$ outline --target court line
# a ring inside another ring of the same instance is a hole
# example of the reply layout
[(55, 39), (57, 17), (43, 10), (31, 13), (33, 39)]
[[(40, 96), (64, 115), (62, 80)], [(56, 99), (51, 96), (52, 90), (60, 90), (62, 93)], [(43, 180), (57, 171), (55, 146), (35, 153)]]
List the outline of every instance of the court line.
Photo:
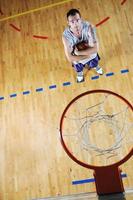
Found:
[[(110, 17), (107, 17), (95, 25), (97, 27), (101, 25), (106, 22), (106, 21), (110, 19)], [(48, 37), (47, 36), (43, 36), (33, 35), (33, 38), (40, 39), (48, 39)], [(52, 7), (56, 5), (59, 3), (62, 3), (60, 4), (67, 2), (72, 1), (74, 0), (64, 0), (66, 1), (62, 2), (55, 3), (55, 5), (53, 4), (52, 4), (48, 6)], [(21, 30), (14, 25), (12, 24), (9, 25), (11, 26), (18, 31), (19, 31)], [(122, 0), (124, 1), (122, 2), (121, 3), (122, 6), (124, 4), (126, 0)], [(28, 11), (27, 12), (33, 11), (34, 12), (33, 10), (32, 10)], [(44, 8), (45, 10), (45, 7), (41, 7)]]
[(71, 84), (71, 82), (65, 82), (61, 85), (66, 86), (72, 85)]
[(123, 69), (122, 68), (121, 73), (126, 73), (130, 71), (127, 69)]
[(54, 89), (58, 86), (55, 85), (51, 85), (50, 87), (49, 85), (49, 89)]
[[(109, 72), (107, 73), (102, 75), (102, 78), (104, 76), (105, 78), (109, 76), (114, 76), (112, 75), (118, 74), (113, 72)], [(122, 69), (119, 71), (121, 75), (128, 73), (129, 73), (129, 69)], [(72, 85), (72, 82), (66, 82), (62, 83), (62, 86), (64, 87)], [(39, 93), (40, 92), (44, 92), (44, 88), (42, 87), (38, 87), (40, 88), (36, 88), (35, 91)], [(33, 93), (31, 91), (27, 90), (22, 92), (21, 93), (21, 94), (26, 95), (31, 94), (29, 93)], [(57, 85), (52, 85), (48, 86), (49, 90), (56, 89), (57, 87)], [(94, 76), (90, 77), (91, 80), (95, 80), (99, 79), (100, 76), (96, 75), (98, 76)], [(18, 94), (16, 93), (11, 94), (9, 96), (10, 98), (14, 98), (18, 96)], [(5, 97), (4, 96), (0, 96), (0, 101), (5, 100)], [(82, 83), (84, 83), (83, 81)]]
[(23, 91), (23, 95), (27, 95), (31, 93), (30, 92), (29, 90), (27, 91)]
[[(42, 39), (48, 39), (48, 36), (45, 36), (33, 35), (33, 38)], [(9, 24), (12, 28), (19, 32), (21, 31), (21, 29), (17, 27), (13, 24)]]
[(115, 75), (114, 74), (114, 72), (108, 72), (110, 73), (106, 73), (106, 77), (111, 76)]
[(4, 97), (2, 96), (1, 95), (0, 100), (4, 100)]
[(57, 2), (52, 4), (46, 5), (39, 8), (31, 9), (31, 10), (20, 13), (10, 16), (0, 19), (0, 22), (5, 21), (10, 19), (14, 19), (14, 18), (22, 16), (35, 12), (45, 9), (55, 7), (53, 6), (58, 6), (63, 4), (66, 3), (73, 1), (74, 0), (65, 0), (63, 1)]
[[(35, 9), (31, 9), (33, 10), (28, 11), (12, 16), (7, 17), (2, 19), (0, 19), (0, 21), (4, 21), (12, 17), (15, 18), (17, 16), (21, 16), (29, 13), (38, 11), (39, 10), (48, 8), (62, 4), (72, 1), (74, 0), (65, 0), (65, 1), (54, 3), (50, 5), (45, 6)], [(107, 17), (95, 25), (97, 27), (101, 25), (107, 21), (107, 20), (111, 18), (109, 17)], [(42, 36), (34, 35), (31, 37), (38, 39), (48, 39), (48, 37), (46, 36)], [(9, 24), (11, 27), (20, 32), (22, 30), (20, 29), (14, 25), (13, 24)], [(122, 5), (128, 0), (124, 0), (121, 2), (121, 6)], [(0, 11), (1, 15), (5, 15), (4, 14), (0, 8)]]
[[(72, 185), (76, 185), (80, 184), (89, 183), (95, 182), (95, 178), (90, 178), (88, 179), (78, 180), (72, 181)], [(127, 174), (125, 173), (121, 173), (121, 178), (126, 178), (127, 176)]]
[(20, 32), (21, 30), (21, 29), (17, 27), (13, 24), (9, 24), (11, 27)]
[(37, 87), (36, 92), (40, 92), (44, 91), (44, 88), (38, 88)]
[(92, 75), (91, 80), (94, 80), (99, 79), (99, 75), (95, 76), (93, 76)]
[(122, 5), (128, 0), (124, 0), (121, 2), (121, 6)]
[(48, 39), (48, 36), (43, 36), (33, 35), (34, 38), (41, 39)]
[(16, 92), (15, 94), (11, 94), (10, 97), (12, 98), (17, 96)]
[(95, 25), (97, 27), (104, 23), (111, 18), (109, 17), (107, 17)]

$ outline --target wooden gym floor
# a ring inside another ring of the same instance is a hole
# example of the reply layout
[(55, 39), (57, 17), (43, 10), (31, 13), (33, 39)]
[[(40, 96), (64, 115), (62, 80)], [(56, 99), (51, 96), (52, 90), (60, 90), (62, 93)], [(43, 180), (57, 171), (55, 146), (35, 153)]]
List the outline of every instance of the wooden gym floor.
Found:
[[(61, 146), (59, 138), (59, 121), (64, 108), (74, 97), (87, 90), (100, 89), (107, 89), (118, 93), (132, 102), (133, 96), (133, 21), (132, 13), (133, 9), (133, 0), (81, 0), (62, 1), (60, 0), (32, 0), (28, 1), (6, 0), (1, 0), (0, 3), (0, 98), (0, 181), (0, 200), (29, 200), (37, 198), (49, 197), (61, 195), (77, 194), (83, 192), (95, 192), (95, 187), (94, 183), (85, 184), (76, 186), (72, 185), (72, 181), (89, 178), (93, 177), (93, 172), (79, 166), (68, 157)], [(93, 71), (86, 71), (85, 83), (76, 84), (76, 75), (70, 64), (66, 59), (61, 38), (63, 30), (66, 26), (66, 12), (72, 8), (79, 8), (83, 18), (97, 25), (97, 33), (100, 44), (100, 48), (99, 53), (101, 57), (100, 63), (104, 70), (105, 74), (97, 79), (91, 80), (97, 74)], [(123, 171), (128, 177), (123, 179), (125, 189), (133, 187), (133, 171), (132, 173), (133, 160), (131, 159), (121, 166)], [(110, 73), (110, 77), (105, 75)]]

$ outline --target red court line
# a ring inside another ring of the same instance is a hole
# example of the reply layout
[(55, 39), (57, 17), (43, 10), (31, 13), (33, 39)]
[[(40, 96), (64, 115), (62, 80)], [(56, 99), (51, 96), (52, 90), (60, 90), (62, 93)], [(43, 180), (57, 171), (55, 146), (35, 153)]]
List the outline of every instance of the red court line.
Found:
[(107, 17), (95, 25), (97, 27), (104, 23), (111, 18), (109, 17)]
[(9, 24), (11, 27), (20, 32), (22, 30), (20, 29), (14, 25), (13, 24)]
[(121, 6), (122, 5), (128, 0), (124, 0), (121, 2)]
[(48, 37), (47, 36), (43, 36), (33, 35), (34, 38), (41, 39), (48, 39)]

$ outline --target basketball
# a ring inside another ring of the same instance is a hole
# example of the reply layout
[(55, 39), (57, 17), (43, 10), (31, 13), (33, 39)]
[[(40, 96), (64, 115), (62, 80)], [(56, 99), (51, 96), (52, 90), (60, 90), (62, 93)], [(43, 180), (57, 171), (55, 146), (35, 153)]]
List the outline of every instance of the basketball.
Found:
[(88, 43), (84, 42), (81, 42), (75, 45), (75, 46), (79, 51), (87, 49), (89, 47)]

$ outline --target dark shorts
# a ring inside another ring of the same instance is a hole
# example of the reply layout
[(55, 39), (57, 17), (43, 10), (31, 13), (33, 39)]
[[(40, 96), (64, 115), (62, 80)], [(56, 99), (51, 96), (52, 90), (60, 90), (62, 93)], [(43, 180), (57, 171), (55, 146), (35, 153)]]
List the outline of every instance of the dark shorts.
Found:
[(84, 68), (86, 64), (91, 68), (93, 68), (97, 67), (98, 63), (100, 59), (99, 55), (97, 53), (97, 56), (93, 59), (89, 61), (85, 64), (80, 63), (76, 64), (73, 64), (73, 66), (76, 71), (76, 72), (80, 72), (83, 71), (83, 67)]

